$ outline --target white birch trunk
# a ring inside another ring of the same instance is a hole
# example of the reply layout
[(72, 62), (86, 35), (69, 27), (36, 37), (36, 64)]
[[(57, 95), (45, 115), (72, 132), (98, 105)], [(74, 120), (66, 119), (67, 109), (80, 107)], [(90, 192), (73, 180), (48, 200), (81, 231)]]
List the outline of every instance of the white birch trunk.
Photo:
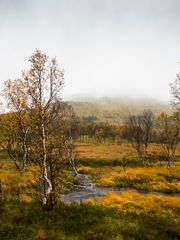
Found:
[(29, 129), (28, 129), (24, 132), (23, 145), (23, 153), (24, 151), (23, 158), (23, 170), (25, 170), (27, 166), (27, 159), (28, 155), (27, 140), (27, 134)]
[(46, 163), (47, 159), (46, 144), (45, 131), (43, 122), (42, 120), (41, 129), (42, 127), (42, 132), (43, 154), (43, 165), (42, 163), (43, 171), (43, 178), (47, 184), (48, 188), (47, 186), (47, 190), (45, 186), (45, 190), (43, 198), (43, 204), (44, 206), (47, 205), (48, 198), (52, 191), (52, 184), (49, 178), (48, 179), (47, 165)]
[(73, 175), (76, 176), (78, 175), (78, 173), (75, 167), (74, 160), (75, 157), (73, 152), (70, 157), (70, 165), (73, 172)]

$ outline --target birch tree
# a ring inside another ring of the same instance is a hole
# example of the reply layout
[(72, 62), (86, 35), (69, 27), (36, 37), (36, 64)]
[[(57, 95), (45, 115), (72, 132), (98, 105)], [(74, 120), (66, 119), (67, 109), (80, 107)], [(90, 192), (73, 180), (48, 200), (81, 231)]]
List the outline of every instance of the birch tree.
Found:
[(148, 146), (151, 136), (154, 120), (155, 117), (154, 116), (153, 112), (150, 110), (144, 110), (142, 114), (141, 115), (140, 120), (142, 124), (143, 136), (143, 140), (145, 152), (145, 158), (148, 165), (150, 165), (150, 163), (148, 157)]
[(139, 160), (141, 160), (144, 165), (146, 161), (147, 166), (148, 165), (150, 165), (150, 163), (148, 157), (148, 146), (150, 139), (152, 128), (153, 127), (154, 115), (151, 110), (144, 110), (143, 113), (142, 113), (138, 115), (132, 115), (127, 118), (125, 122), (124, 127), (123, 134), (126, 139), (130, 141), (134, 149), (137, 151)]
[(163, 113), (158, 117), (160, 127), (161, 143), (165, 155), (167, 159), (167, 163), (169, 167), (175, 160), (176, 148), (179, 141), (180, 133), (180, 115), (179, 113), (175, 113), (172, 115), (168, 115), (164, 113)]
[(172, 105), (178, 110), (176, 111), (180, 111), (180, 74), (177, 74), (177, 76), (174, 82), (170, 84), (172, 97), (173, 97), (172, 101)]
[[(66, 181), (64, 171), (65, 166), (69, 165), (74, 174), (75, 170), (74, 163), (74, 157), (75, 159), (71, 134), (71, 126), (74, 118), (74, 114), (71, 107), (62, 101), (61, 96), (64, 83), (64, 73), (58, 64), (56, 58), (51, 59), (44, 53), (38, 50), (29, 58), (30, 66), (28, 70), (24, 71), (19, 79), (5, 81), (5, 87), (4, 94), (6, 98), (8, 107), (12, 111), (9, 113), (4, 115), (0, 122), (1, 123), (5, 123), (6, 127), (3, 136), (6, 141), (2, 140), (0, 143), (6, 142), (8, 147), (6, 148), (18, 168), (19, 168), (19, 157), (18, 153), (20, 148), (23, 153), (22, 159), (24, 168), (27, 166), (27, 162), (30, 157), (32, 163), (37, 165), (40, 170), (37, 180), (38, 189), (41, 190), (37, 193), (38, 199), (40, 198), (43, 205), (46, 209), (52, 209), (56, 201), (58, 195), (62, 190), (62, 183)], [(9, 115), (9, 121), (6, 120)]]
[(144, 153), (143, 138), (143, 131), (142, 120), (140, 115), (130, 115), (126, 120), (124, 124), (123, 132), (123, 136), (132, 144), (133, 148), (137, 151), (138, 155), (138, 158), (140, 162), (141, 160), (144, 165), (143, 151)]
[(30, 120), (29, 116), (27, 113), (27, 96), (24, 91), (23, 82), (21, 78), (13, 80), (6, 80), (5, 85), (3, 96), (5, 97), (7, 103), (7, 107), (10, 111), (10, 112), (1, 116), (1, 121), (0, 123), (2, 131), (1, 138), (1, 147), (7, 151), (9, 155), (14, 161), (17, 168), (21, 170), (21, 169), (25, 170), (27, 166), (28, 162), (28, 144), (29, 140)]
[[(30, 65), (31, 63), (30, 69), (23, 74), (23, 79), (25, 88), (25, 92), (28, 97), (27, 102), (32, 113), (33, 124), (35, 128), (39, 145), (38, 147), (40, 151), (40, 153), (38, 161), (40, 165), (44, 188), (44, 194), (43, 192), (42, 202), (44, 206), (48, 206), (53, 189), (51, 180), (48, 174), (48, 160), (47, 143), (49, 139), (48, 132), (49, 126), (53, 118), (53, 114), (57, 112), (55, 110), (52, 115), (52, 107), (56, 102), (61, 100), (61, 95), (62, 87), (64, 83), (64, 73), (58, 65), (56, 58), (49, 59), (47, 55), (38, 50), (29, 58)], [(48, 114), (51, 112), (51, 115)]]

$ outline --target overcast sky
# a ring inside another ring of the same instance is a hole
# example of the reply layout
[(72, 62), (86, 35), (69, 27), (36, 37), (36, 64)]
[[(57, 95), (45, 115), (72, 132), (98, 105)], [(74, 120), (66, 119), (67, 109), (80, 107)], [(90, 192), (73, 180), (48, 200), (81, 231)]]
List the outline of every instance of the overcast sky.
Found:
[(169, 83), (174, 80), (180, 68), (179, 62), (180, 58), (180, 0), (0, 0), (0, 75), (1, 89), (3, 81), (9, 78), (16, 78), (21, 74), (21, 70), (27, 67), (27, 62), (28, 56), (32, 54), (35, 49), (41, 49), (51, 56), (57, 56), (59, 63), (65, 70), (65, 78), (66, 84), (63, 95), (67, 96), (79, 94), (91, 94), (95, 96), (121, 96), (146, 97), (155, 98), (168, 101), (170, 97), (169, 92)]

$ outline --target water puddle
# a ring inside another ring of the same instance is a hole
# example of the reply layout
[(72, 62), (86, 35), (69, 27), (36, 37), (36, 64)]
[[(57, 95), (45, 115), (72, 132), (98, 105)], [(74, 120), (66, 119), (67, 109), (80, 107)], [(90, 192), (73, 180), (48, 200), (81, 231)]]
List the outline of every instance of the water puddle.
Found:
[(108, 193), (110, 192), (114, 192), (121, 193), (130, 190), (143, 194), (152, 194), (164, 196), (173, 196), (180, 197), (180, 194), (169, 194), (158, 192), (147, 192), (138, 190), (121, 188), (107, 187), (98, 187), (93, 183), (91, 178), (89, 175), (85, 174), (78, 174), (78, 190), (73, 190), (68, 193), (63, 195), (62, 198), (63, 201), (67, 203), (71, 203), (74, 202), (78, 203), (82, 203), (88, 199), (95, 199), (99, 197), (104, 196)]

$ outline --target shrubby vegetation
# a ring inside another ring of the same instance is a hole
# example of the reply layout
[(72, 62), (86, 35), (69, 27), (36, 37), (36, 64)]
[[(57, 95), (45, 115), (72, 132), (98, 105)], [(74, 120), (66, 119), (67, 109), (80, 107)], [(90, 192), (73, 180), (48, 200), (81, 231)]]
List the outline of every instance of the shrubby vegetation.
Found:
[(41, 206), (33, 202), (29, 203), (14, 201), (10, 201), (2, 202), (1, 207), (1, 218), (0, 237), (5, 240), (20, 239), (49, 239), (86, 240), (84, 239), (101, 240), (111, 239), (115, 240), (119, 239), (123, 240), (142, 239), (153, 240), (157, 239), (162, 240), (172, 240), (179, 239), (179, 222), (178, 218), (179, 210), (178, 211), (179, 202), (174, 198), (161, 200), (161, 198), (154, 196), (149, 196), (147, 199), (132, 193), (128, 193), (127, 196), (110, 195), (100, 200), (102, 204), (95, 204), (91, 203), (82, 205), (76, 204), (66, 205), (62, 203), (57, 205), (53, 210), (49, 212), (42, 210)]

